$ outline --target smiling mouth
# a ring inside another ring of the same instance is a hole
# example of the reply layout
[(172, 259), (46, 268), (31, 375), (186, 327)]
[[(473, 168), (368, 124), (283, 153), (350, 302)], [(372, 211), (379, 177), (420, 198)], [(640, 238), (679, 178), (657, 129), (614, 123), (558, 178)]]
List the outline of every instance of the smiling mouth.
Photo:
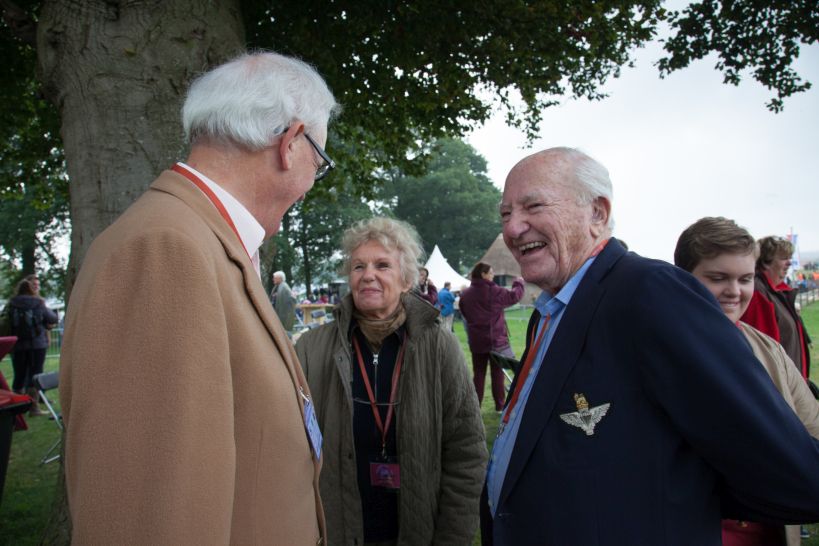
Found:
[(544, 242), (540, 241), (535, 241), (537, 242), (532, 242), (528, 243), (518, 246), (518, 250), (523, 256), (530, 252), (548, 245)]

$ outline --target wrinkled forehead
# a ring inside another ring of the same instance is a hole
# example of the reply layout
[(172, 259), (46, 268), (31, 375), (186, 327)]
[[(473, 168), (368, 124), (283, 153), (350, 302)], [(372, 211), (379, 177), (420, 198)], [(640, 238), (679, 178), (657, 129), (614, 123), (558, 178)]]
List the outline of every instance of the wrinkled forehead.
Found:
[(526, 158), (513, 167), (506, 179), (501, 206), (523, 205), (533, 200), (546, 197), (552, 199), (563, 199), (575, 196), (572, 180), (572, 172), (570, 163), (562, 155), (551, 153), (540, 153)]
[(392, 259), (397, 260), (399, 256), (399, 250), (394, 246), (385, 246), (379, 239), (369, 239), (364, 242), (353, 249), (350, 255), (350, 260)]
[(524, 208), (535, 203), (556, 203), (577, 200), (577, 193), (568, 185), (560, 181), (545, 179), (522, 178), (514, 180), (507, 180), (499, 207), (501, 212), (510, 210), (514, 208)]

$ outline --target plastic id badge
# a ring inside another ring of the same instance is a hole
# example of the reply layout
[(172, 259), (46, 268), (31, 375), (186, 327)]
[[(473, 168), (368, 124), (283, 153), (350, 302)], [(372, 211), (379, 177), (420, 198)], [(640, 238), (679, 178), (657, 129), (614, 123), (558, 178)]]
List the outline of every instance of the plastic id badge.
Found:
[(316, 417), (313, 404), (310, 399), (305, 397), (304, 404), (304, 421), (309, 440), (316, 460), (320, 460), (323, 439)]
[(372, 461), (369, 463), (370, 475), (370, 482), (372, 486), (395, 490), (400, 489), (400, 467), (395, 458), (388, 457), (381, 460)]

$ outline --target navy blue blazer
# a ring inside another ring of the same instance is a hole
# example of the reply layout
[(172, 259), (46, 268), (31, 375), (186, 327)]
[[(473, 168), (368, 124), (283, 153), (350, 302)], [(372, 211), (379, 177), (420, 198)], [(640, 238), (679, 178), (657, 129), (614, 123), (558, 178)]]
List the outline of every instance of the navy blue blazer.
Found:
[[(739, 329), (725, 316), (711, 294), (691, 275), (669, 264), (629, 253), (613, 238), (585, 275), (563, 316), (543, 362), (526, 405), (494, 518), (489, 514), (485, 492), (482, 501), (482, 544), (567, 546), (640, 545), (720, 546), (721, 515), (786, 522), (805, 522), (819, 520), (819, 447), (774, 387), (763, 367), (758, 363)], [(559, 416), (579, 411), (575, 395), (583, 394), (590, 408), (610, 404), (590, 435)], [(529, 328), (540, 319), (534, 315)]]

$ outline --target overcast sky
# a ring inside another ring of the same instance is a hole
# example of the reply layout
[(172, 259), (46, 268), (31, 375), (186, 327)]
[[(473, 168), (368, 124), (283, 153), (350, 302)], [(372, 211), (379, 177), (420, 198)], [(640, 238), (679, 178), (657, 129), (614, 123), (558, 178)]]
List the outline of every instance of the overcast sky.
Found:
[(652, 44), (636, 53), (636, 68), (624, 68), (620, 78), (609, 82), (604, 89), (610, 96), (600, 101), (575, 100), (546, 110), (539, 139), (528, 149), (522, 132), (506, 127), (500, 114), (466, 138), (488, 161), (489, 176), (500, 189), (512, 165), (532, 152), (554, 146), (573, 146), (581, 149), (608, 167), (614, 187), (613, 210), (616, 236), (626, 241), (631, 249), (644, 256), (672, 261), (675, 242), (681, 231), (700, 217), (721, 215), (735, 220), (758, 238), (770, 234), (785, 235), (792, 229), (798, 235), (801, 252), (819, 251), (819, 47), (804, 48), (795, 68), (799, 74), (813, 83), (813, 89), (786, 100), (784, 112), (773, 114), (764, 107), (771, 93), (754, 80), (746, 77), (738, 87), (723, 84), (721, 73), (714, 69), (714, 58), (707, 58), (662, 80), (653, 64), (661, 55), (660, 45)]

